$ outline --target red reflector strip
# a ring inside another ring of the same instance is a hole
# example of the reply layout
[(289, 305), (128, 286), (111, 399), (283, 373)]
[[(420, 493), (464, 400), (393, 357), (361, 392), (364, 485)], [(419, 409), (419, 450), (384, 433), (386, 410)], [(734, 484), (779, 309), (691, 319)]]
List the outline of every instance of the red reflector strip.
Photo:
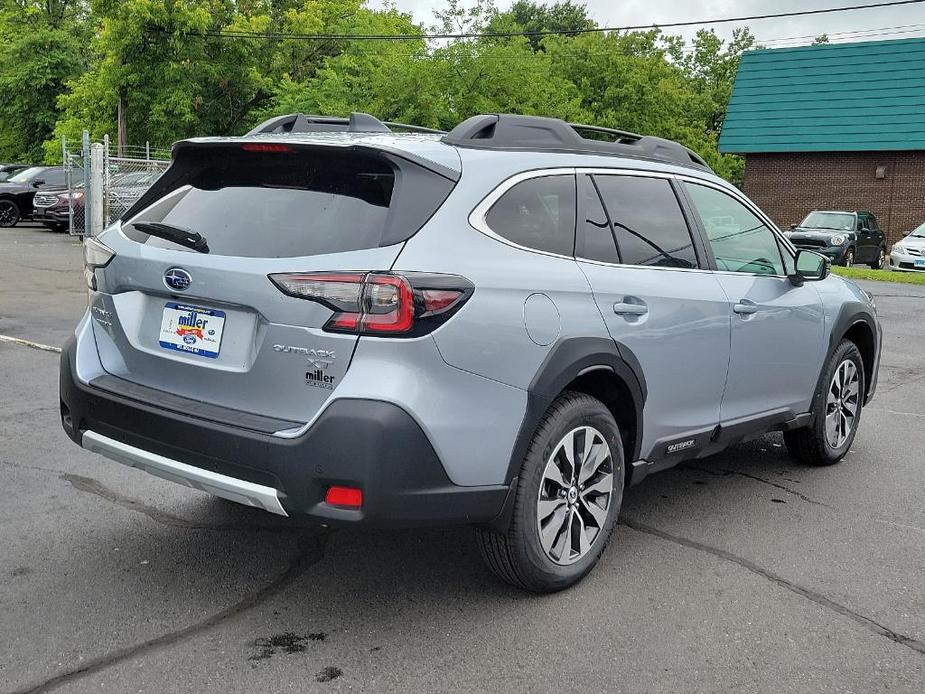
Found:
[(263, 143), (246, 143), (242, 145), (242, 150), (250, 152), (279, 153), (291, 152), (293, 151), (291, 147), (285, 144)]
[(362, 506), (362, 490), (355, 488), (333, 486), (328, 489), (324, 502), (330, 505), (357, 509)]
[(448, 308), (462, 296), (462, 292), (457, 290), (424, 289), (421, 293), (424, 299), (425, 315), (442, 311)]

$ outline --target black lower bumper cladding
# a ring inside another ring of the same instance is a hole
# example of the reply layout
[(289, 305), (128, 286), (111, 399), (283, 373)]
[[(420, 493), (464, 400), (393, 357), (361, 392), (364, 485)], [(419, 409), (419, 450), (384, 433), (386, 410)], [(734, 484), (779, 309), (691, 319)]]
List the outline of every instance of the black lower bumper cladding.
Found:
[[(398, 405), (377, 400), (343, 399), (334, 401), (301, 437), (283, 438), (197, 416), (197, 408), (214, 415), (214, 407), (190, 399), (184, 413), (159, 407), (126, 395), (139, 392), (128, 386), (123, 394), (112, 389), (113, 378), (106, 379), (107, 390), (81, 383), (74, 377), (75, 342), (73, 338), (63, 348), (60, 372), (61, 421), (69, 437), (80, 445), (87, 429), (128, 445), (220, 474), (277, 489), (286, 513), (308, 515), (324, 522), (349, 524), (360, 523), (387, 526), (441, 525), (492, 522), (502, 512), (509, 486), (460, 487), (450, 481), (434, 449), (416, 421)], [(363, 507), (358, 510), (339, 508), (323, 503), (328, 488), (332, 486), (359, 487), (363, 492)]]

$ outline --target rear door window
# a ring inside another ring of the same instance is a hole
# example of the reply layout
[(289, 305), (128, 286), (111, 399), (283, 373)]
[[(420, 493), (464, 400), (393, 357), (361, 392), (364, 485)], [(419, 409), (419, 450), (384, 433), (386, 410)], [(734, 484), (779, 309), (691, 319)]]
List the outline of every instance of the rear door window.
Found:
[(631, 265), (694, 268), (699, 266), (691, 234), (676, 196), (668, 179), (625, 175), (595, 175), (594, 179), (604, 203), (613, 228), (621, 263)]
[(504, 193), (485, 216), (485, 223), (496, 234), (520, 246), (560, 255), (572, 256), (574, 248), (576, 204), (574, 175), (553, 175), (533, 178), (520, 182)]
[[(154, 221), (195, 231), (205, 237), (212, 255), (255, 257), (299, 257), (367, 249), (390, 244), (386, 231), (396, 214), (397, 166), (380, 157), (352, 152), (293, 148), (278, 152), (205, 150), (184, 163), (189, 169), (171, 173), (158, 192), (160, 199), (131, 217), (130, 222)], [(448, 181), (430, 188), (415, 178), (404, 199), (410, 208), (422, 214), (415, 227), (400, 220), (406, 237), (414, 233), (443, 201), (453, 185)], [(173, 243), (142, 233), (129, 224), (124, 226), (125, 234), (149, 246), (187, 250)]]
[(576, 254), (584, 259), (616, 264), (620, 262), (615, 243), (613, 232), (593, 179), (588, 175), (580, 175), (578, 181), (578, 208), (579, 218)]

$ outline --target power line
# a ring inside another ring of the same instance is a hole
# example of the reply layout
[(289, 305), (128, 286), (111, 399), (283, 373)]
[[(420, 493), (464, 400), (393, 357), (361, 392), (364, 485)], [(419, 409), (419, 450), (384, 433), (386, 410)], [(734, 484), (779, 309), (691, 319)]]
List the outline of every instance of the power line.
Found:
[[(657, 24), (631, 25), (616, 27), (594, 27), (570, 30), (441, 33), (399, 34), (316, 34), (303, 33), (285, 34), (269, 32), (229, 31), (208, 31), (187, 33), (186, 36), (206, 36), (225, 39), (246, 38), (281, 40), (343, 40), (358, 41), (373, 40), (394, 41), (491, 38), (534, 37), (558, 35), (572, 36), (582, 34), (686, 27), (704, 25), (735, 23), (826, 14), (920, 4), (925, 0), (894, 0), (885, 2), (797, 11), (700, 20), (688, 20)], [(162, 33), (172, 33), (162, 28), (156, 28), (151, 31)]]
[[(865, 39), (886, 36), (921, 32), (925, 31), (925, 23), (919, 23), (866, 29), (835, 32), (822, 32), (829, 38), (831, 43), (848, 42), (859, 39)], [(797, 47), (800, 43), (792, 43), (817, 38), (819, 34), (807, 35), (760, 40), (755, 42), (761, 46), (780, 47), (775, 44), (792, 44)]]

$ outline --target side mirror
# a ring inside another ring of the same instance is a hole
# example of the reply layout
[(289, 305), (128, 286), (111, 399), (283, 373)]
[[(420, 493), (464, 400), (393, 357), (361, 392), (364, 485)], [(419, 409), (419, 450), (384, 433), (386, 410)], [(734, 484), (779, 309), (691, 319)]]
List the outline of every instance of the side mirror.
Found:
[(792, 224), (788, 227), (792, 230), (797, 228), (797, 224)]
[(45, 184), (45, 180), (43, 179), (37, 179), (32, 182), (32, 186), (36, 188), (40, 186)]
[(795, 260), (795, 272), (790, 277), (791, 282), (796, 286), (800, 286), (806, 281), (820, 281), (824, 279), (829, 275), (830, 269), (830, 263), (829, 259), (822, 255), (813, 251), (805, 250), (798, 250)]

